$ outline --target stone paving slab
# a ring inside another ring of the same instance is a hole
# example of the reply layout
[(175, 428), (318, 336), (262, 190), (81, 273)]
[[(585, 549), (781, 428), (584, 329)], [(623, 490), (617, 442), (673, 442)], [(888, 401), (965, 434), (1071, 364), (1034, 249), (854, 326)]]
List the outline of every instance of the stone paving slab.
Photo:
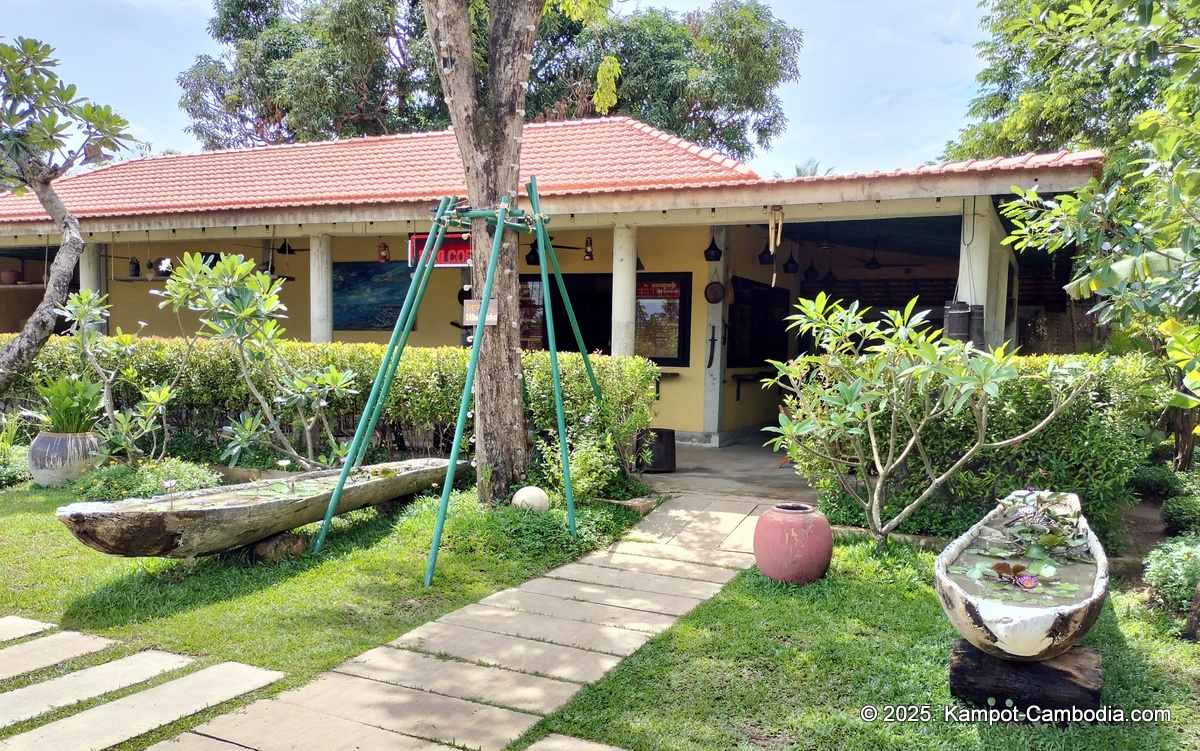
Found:
[(735, 551), (745, 553), (753, 553), (753, 538), (759, 515), (771, 506), (761, 505), (750, 515), (744, 518), (740, 524), (718, 545), (719, 549), (723, 551)]
[(571, 699), (580, 688), (579, 684), (515, 672), (503, 669), (441, 659), (434, 656), (385, 646), (370, 650), (334, 668), (336, 672), (470, 700), (481, 700), (491, 704), (543, 715), (551, 713)]
[(577, 600), (573, 600), (514, 589), (509, 589), (480, 600), (480, 604), (558, 617), (576, 621), (612, 626), (656, 634), (666, 629), (676, 620), (674, 616)]
[(527, 751), (624, 751), (615, 747), (557, 734), (552, 734), (528, 747)]
[(599, 680), (606, 672), (620, 663), (621, 657), (482, 631), (433, 621), (423, 625), (390, 643), (391, 646), (413, 649), (433, 654), (444, 653), (466, 660), (482, 662), (513, 670), (544, 675), (582, 683), (590, 683)]
[[(213, 751), (243, 751), (248, 748), (257, 751), (384, 751), (451, 751), (446, 746), (301, 706), (271, 699), (256, 702), (247, 707), (219, 717), (193, 729), (193, 733), (220, 739), (223, 745), (213, 747)], [(191, 749), (176, 749), (164, 743), (153, 747), (148, 751), (191, 751)], [(195, 751), (208, 751), (207, 747), (199, 746)], [(236, 746), (225, 745), (226, 740)]]
[(610, 605), (676, 616), (684, 614), (700, 603), (700, 599), (682, 596), (638, 591), (616, 587), (542, 577), (528, 582), (518, 588), (522, 591), (531, 592), (568, 599), (575, 599), (593, 603)]
[(285, 674), (227, 661), (129, 696), (78, 713), (0, 742), (0, 750), (9, 751), (100, 751), (207, 708), (263, 687), (280, 679)]
[(0, 649), (0, 680), (4, 680), (36, 670), (49, 667), (65, 661), (102, 650), (115, 642), (105, 638), (72, 631), (66, 631), (35, 639), (31, 641)]
[(361, 678), (333, 673), (325, 674), (306, 686), (278, 695), (279, 701), (392, 731), (488, 751), (499, 751), (541, 719), (537, 716)]
[(191, 733), (187, 732), (180, 735), (150, 747), (147, 751), (245, 751), (246, 747)]
[(621, 656), (629, 656), (650, 638), (649, 634), (622, 628), (591, 624), (543, 615), (475, 604), (467, 606), (442, 617), (439, 622), (542, 641)]
[(720, 584), (726, 583), (736, 576), (736, 571), (714, 566), (660, 558), (655, 558), (605, 551), (597, 551), (581, 557), (578, 562), (592, 565), (601, 566), (642, 573), (655, 574)]
[(52, 624), (44, 623), (38, 621), (17, 616), (0, 617), (0, 642), (9, 641), (33, 635), (56, 627)]
[[(691, 521), (670, 540), (669, 544), (709, 548), (717, 548), (721, 543), (747, 516), (754, 508), (756, 504), (738, 504), (727, 501), (715, 501), (709, 507), (697, 514)], [(734, 505), (741, 508), (731, 509)]]
[(721, 589), (721, 584), (677, 578), (673, 577), (577, 563), (566, 564), (548, 572), (546, 576), (585, 583), (615, 587), (656, 594), (684, 596), (701, 600), (709, 598)]
[(620, 541), (609, 548), (612, 552), (646, 557), (667, 559), (737, 569), (747, 569), (754, 565), (754, 558), (741, 553), (701, 548), (696, 548), (672, 544), (668, 545), (627, 541)]
[(668, 505), (674, 503), (679, 499), (672, 499), (659, 506), (655, 511), (633, 526), (626, 535), (630, 537), (645, 540), (655, 543), (665, 544), (669, 542), (693, 520), (703, 508), (691, 508)]
[(158, 651), (144, 651), (124, 658), (81, 670), (5, 693), (0, 704), (0, 728), (64, 707), (114, 691), (143, 682), (163, 673), (181, 668), (193, 662), (191, 658)]

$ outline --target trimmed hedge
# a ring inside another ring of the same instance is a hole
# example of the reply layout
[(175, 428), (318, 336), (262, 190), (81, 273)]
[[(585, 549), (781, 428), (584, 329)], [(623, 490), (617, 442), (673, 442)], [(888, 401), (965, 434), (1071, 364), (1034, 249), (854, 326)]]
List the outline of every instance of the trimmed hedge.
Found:
[[(1142, 465), (1151, 447), (1138, 436), (1138, 428), (1153, 423), (1170, 392), (1155, 361), (1139, 354), (1116, 358), (1089, 394), (1079, 397), (1065, 412), (1033, 438), (1017, 446), (984, 453), (949, 482), (943, 492), (931, 499), (899, 527), (898, 532), (957, 537), (995, 506), (996, 499), (1024, 486), (1078, 492), (1089, 522), (1107, 548), (1120, 549), (1120, 512), (1138, 501), (1125, 485), (1136, 467)], [(1042, 419), (1049, 410), (1047, 388), (1035, 381), (1021, 379), (1004, 384), (990, 414), (989, 435), (999, 438), (1017, 434)], [(812, 479), (821, 496), (820, 509), (832, 523), (865, 526), (863, 508), (839, 488), (832, 465), (810, 458), (803, 460), (797, 471)], [(936, 466), (948, 466), (964, 451), (969, 418), (944, 418), (929, 433), (927, 446)], [(924, 474), (913, 459), (910, 483), (903, 477), (892, 487), (884, 515), (886, 519), (903, 509), (923, 488)], [(1018, 358), (1017, 367), (1024, 376), (1043, 372), (1052, 358), (1055, 362), (1077, 361), (1094, 368), (1100, 356), (1030, 356)]]
[[(407, 348), (399, 366), (378, 425), (381, 440), (442, 452), (452, 440), (470, 352), (460, 347)], [(644, 358), (590, 356), (606, 407), (597, 411), (579, 354), (561, 353), (560, 357), (568, 435), (647, 428), (654, 403), (658, 368)], [(214, 441), (228, 421), (243, 410), (257, 411), (257, 406), (242, 379), (231, 346), (218, 340), (198, 340), (176, 388), (169, 418), (173, 433)], [(332, 405), (330, 414), (342, 436), (353, 435), (386, 346), (361, 342), (318, 344), (291, 341), (282, 343), (281, 354), (298, 367), (313, 368), (328, 366), (355, 371), (358, 394)], [(69, 337), (51, 337), (31, 367), (24, 370), (8, 393), (3, 395), (7, 411), (27, 407), (38, 401), (34, 386), (45, 375), (84, 371), (84, 366), (68, 348)], [(134, 369), (139, 387), (172, 381), (188, 347), (183, 339), (150, 337), (139, 339), (121, 366)], [(548, 352), (526, 352), (523, 358), (527, 393), (527, 410), (536, 433), (557, 435)], [(135, 386), (120, 378), (115, 395), (118, 408), (135, 404), (139, 397)], [(269, 380), (260, 373), (255, 379), (256, 386), (270, 394)], [(0, 335), (0, 347), (13, 336)], [(119, 363), (104, 362), (107, 368)]]

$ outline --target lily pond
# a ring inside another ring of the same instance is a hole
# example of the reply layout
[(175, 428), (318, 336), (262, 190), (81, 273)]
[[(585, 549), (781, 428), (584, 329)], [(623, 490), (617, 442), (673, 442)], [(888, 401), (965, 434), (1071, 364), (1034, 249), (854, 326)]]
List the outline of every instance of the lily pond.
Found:
[(1012, 494), (1004, 501), (1005, 511), (991, 523), (983, 526), (974, 541), (947, 569), (950, 578), (970, 595), (985, 600), (1008, 603), (1018, 606), (1043, 608), (1075, 605), (1088, 599), (1093, 593), (1097, 572), (1093, 551), (1089, 547), (1089, 529), (1077, 510), (1064, 506), (1067, 495), (1029, 490)]

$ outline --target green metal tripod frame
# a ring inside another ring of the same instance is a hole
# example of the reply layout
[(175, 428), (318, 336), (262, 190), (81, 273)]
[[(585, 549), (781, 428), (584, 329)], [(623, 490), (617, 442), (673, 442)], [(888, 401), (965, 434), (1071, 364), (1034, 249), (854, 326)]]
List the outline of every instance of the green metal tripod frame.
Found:
[[(541, 252), (539, 262), (542, 285), (548, 296), (550, 269), (556, 279), (593, 393), (599, 403), (601, 395), (558, 262), (545, 228), (549, 218), (541, 214), (535, 177), (526, 185), (532, 212), (509, 208), (507, 196), (496, 210), (459, 208), (459, 196), (444, 197), (434, 212), (432, 228), (415, 266), (413, 277), (358, 425), (313, 548), (314, 553), (320, 552), (347, 479), (361, 464), (367, 447), (376, 427), (428, 283), (441, 244), (449, 227), (469, 228), (471, 218), (483, 218), (495, 229), (477, 325), (473, 337), (469, 337), (472, 347), (432, 544), (424, 580), (426, 587), (432, 583), (470, 405), (481, 346), (487, 328), (485, 324), (503, 235), (502, 228), (534, 233)], [(569, 529), (576, 536), (575, 511), (565, 424), (561, 377), (553, 316), (547, 313), (546, 321)]]

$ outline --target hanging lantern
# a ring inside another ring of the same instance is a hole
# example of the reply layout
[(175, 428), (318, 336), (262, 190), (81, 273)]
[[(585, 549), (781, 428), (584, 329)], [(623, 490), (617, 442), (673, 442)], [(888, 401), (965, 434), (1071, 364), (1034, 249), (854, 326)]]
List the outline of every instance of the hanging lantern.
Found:
[(389, 245), (385, 242), (381, 242), (378, 246), (377, 250), (379, 262), (384, 263), (390, 262), (391, 258)]

